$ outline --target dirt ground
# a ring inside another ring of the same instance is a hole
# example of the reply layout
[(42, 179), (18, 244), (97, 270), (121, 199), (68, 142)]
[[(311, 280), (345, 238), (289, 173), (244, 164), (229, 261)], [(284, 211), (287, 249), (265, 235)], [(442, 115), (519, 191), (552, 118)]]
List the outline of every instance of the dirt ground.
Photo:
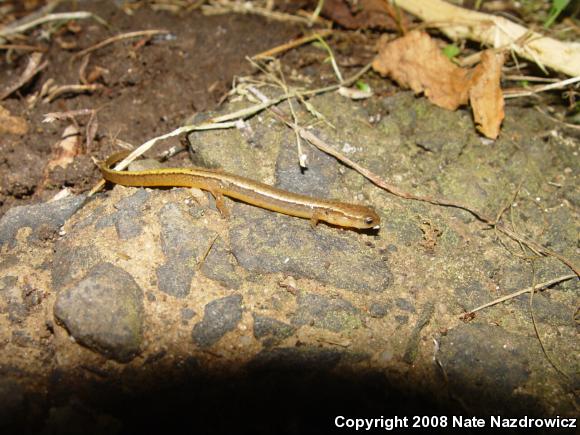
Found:
[[(381, 234), (343, 231), (324, 225), (313, 233), (307, 222), (235, 203), (231, 221), (223, 221), (207, 197), (192, 201), (187, 190), (141, 190), (116, 187), (89, 203), (62, 228), (48, 219), (45, 227), (11, 233), (0, 227), (0, 317), (0, 423), (10, 413), (31, 418), (26, 428), (48, 432), (126, 433), (128, 429), (148, 430), (148, 414), (160, 430), (183, 424), (175, 419), (191, 415), (190, 431), (213, 427), (224, 433), (250, 426), (253, 434), (282, 428), (284, 433), (306, 433), (311, 419), (319, 433), (332, 426), (331, 413), (367, 417), (415, 412), (475, 415), (484, 401), (486, 412), (573, 416), (577, 408), (577, 280), (568, 280), (548, 295), (537, 295), (537, 315), (551, 349), (572, 377), (560, 377), (540, 347), (528, 316), (528, 298), (480, 315), (472, 324), (461, 322), (456, 314), (530, 284), (530, 266), (541, 282), (571, 271), (554, 257), (530, 263), (514, 254), (519, 245), (496, 235), (466, 212), (392, 197), (326, 155), (314, 149), (304, 183), (307, 193), (372, 203), (381, 210)], [(108, 23), (85, 19), (46, 30), (31, 31), (18, 43), (43, 47), (47, 67), (32, 81), (1, 102), (3, 108), (26, 121), (28, 133), (0, 135), (0, 218), (14, 207), (46, 202), (66, 187), (74, 194), (86, 193), (102, 178), (95, 164), (119, 149), (120, 140), (135, 147), (192, 119), (197, 121), (245, 106), (229, 93), (234, 81), (258, 75), (247, 58), (308, 33), (307, 26), (244, 14), (204, 15), (198, 10), (174, 12), (110, 1), (80, 2), (61, 5), (56, 11), (88, 10)], [(409, 189), (467, 201), (479, 210), (500, 210), (518, 188), (521, 171), (528, 173), (512, 223), (578, 263), (578, 133), (554, 134), (554, 123), (518, 100), (508, 106), (503, 136), (493, 146), (476, 134), (469, 111), (445, 112), (371, 72), (364, 77), (375, 93), (372, 99), (354, 102), (331, 93), (312, 100), (327, 117), (314, 126), (373, 171)], [(193, 137), (199, 163), (292, 187), (303, 174), (295, 165), (294, 134), (266, 113), (234, 132), (211, 131)], [(101, 296), (108, 306), (133, 307), (146, 326), (137, 346), (105, 346), (69, 333), (82, 307), (62, 297), (81, 279), (109, 285), (117, 293)], [(310, 43), (279, 56), (281, 70), (289, 84), (313, 88), (336, 82), (326, 50)], [(344, 76), (351, 76), (374, 58), (377, 34), (339, 30), (328, 39)], [(58, 85), (81, 84), (89, 76), (99, 89), (85, 93), (68, 93), (48, 102), (30, 100), (51, 79)], [(25, 70), (29, 55), (19, 50), (0, 62), (0, 88), (14, 82)], [(75, 58), (76, 53), (118, 33), (162, 28), (170, 33), (127, 39), (93, 51), (88, 59)], [(62, 139), (69, 124), (77, 126), (79, 138), (69, 165), (53, 165), (63, 158)], [(72, 121), (42, 122), (47, 113), (90, 110), (95, 116), (79, 115)], [(184, 141), (175, 136), (158, 144), (148, 156), (155, 157)], [(183, 152), (172, 158), (170, 166), (190, 165), (190, 156)], [(18, 217), (42, 222), (42, 213), (31, 209)], [(192, 279), (187, 259), (205, 260)], [(123, 293), (132, 286), (145, 290), (138, 296)], [(169, 270), (166, 288), (159, 271)], [(171, 281), (185, 275), (185, 286)], [(66, 207), (75, 208), (75, 196)]]

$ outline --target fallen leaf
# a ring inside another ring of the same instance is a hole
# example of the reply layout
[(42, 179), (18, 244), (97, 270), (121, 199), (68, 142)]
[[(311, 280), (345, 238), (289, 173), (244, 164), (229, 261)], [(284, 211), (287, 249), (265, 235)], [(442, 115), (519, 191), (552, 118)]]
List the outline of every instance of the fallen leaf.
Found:
[(321, 15), (348, 29), (375, 28), (379, 28), (387, 30), (398, 30), (396, 22), (390, 15), (387, 8), (388, 3), (383, 0), (361, 0), (357, 2), (356, 6), (351, 7), (345, 0), (325, 0)]
[(382, 75), (390, 77), (400, 85), (411, 89), (416, 93), (423, 93), (435, 105), (450, 110), (455, 110), (460, 106), (470, 102), (477, 129), (488, 138), (496, 139), (499, 133), (499, 128), (504, 117), (503, 96), (500, 85), (501, 69), (504, 58), (502, 54), (496, 54), (491, 49), (483, 53), (481, 63), (472, 69), (459, 68), (445, 56), (439, 46), (426, 32), (413, 31), (393, 41), (382, 39), (379, 43), (379, 53), (373, 63), (373, 68)]
[(8, 110), (0, 106), (0, 133), (9, 133), (19, 135), (25, 135), (28, 131), (28, 125), (25, 119), (17, 116), (12, 116)]
[(476, 128), (485, 136), (492, 139), (496, 139), (499, 134), (501, 124), (505, 116), (503, 94), (500, 86), (501, 70), (505, 59), (503, 53), (496, 53), (491, 50), (486, 50), (482, 55), (480, 64), (476, 66), (474, 72), (472, 80), (472, 85), (469, 94), (469, 99), (472, 109)]
[(416, 93), (423, 92), (428, 99), (438, 106), (451, 110), (455, 110), (461, 105), (467, 103), (469, 90), (469, 72), (455, 65), (444, 55), (436, 43), (427, 33), (419, 31), (412, 31), (405, 36), (390, 42), (381, 41), (378, 55), (373, 63), (373, 68), (382, 75), (388, 76), (397, 82), (401, 86), (410, 88)]

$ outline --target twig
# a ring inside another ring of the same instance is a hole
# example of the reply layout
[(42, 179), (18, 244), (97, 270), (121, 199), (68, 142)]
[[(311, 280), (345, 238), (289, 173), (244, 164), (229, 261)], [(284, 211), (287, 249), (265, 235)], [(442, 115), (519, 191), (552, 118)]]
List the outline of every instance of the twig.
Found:
[(552, 120), (553, 121), (558, 123), (564, 126), (565, 127), (580, 130), (580, 125), (570, 124), (572, 123), (567, 123), (556, 118), (556, 117), (552, 116), (544, 111), (544, 110), (537, 106), (534, 106), (536, 110), (546, 117)]
[(8, 26), (0, 29), (0, 37), (5, 37), (13, 34), (22, 33), (32, 28), (47, 22), (56, 21), (67, 21), (71, 20), (92, 18), (101, 23), (107, 24), (106, 22), (96, 15), (85, 11), (76, 12), (56, 13), (47, 15), (26, 23), (12, 27)]
[(100, 84), (87, 84), (85, 85), (65, 85), (59, 86), (51, 90), (47, 96), (42, 100), (46, 103), (49, 103), (61, 96), (68, 93), (78, 94), (86, 92), (93, 92), (104, 87)]
[(504, 90), (504, 98), (513, 98), (525, 96), (530, 96), (542, 92), (555, 89), (560, 89), (575, 83), (580, 82), (580, 76), (571, 78), (546, 85), (533, 88), (529, 90), (521, 91), (516, 90), (510, 93), (510, 90)]
[(476, 312), (489, 307), (497, 304), (514, 298), (520, 295), (524, 294), (528, 292), (537, 291), (551, 286), (555, 284), (575, 278), (577, 278), (577, 274), (571, 274), (558, 277), (551, 280), (540, 283), (527, 288), (522, 289), (491, 301), (485, 304), (466, 312), (461, 315), (461, 318), (465, 318)]
[(285, 13), (270, 10), (266, 8), (257, 7), (251, 2), (246, 2), (240, 3), (221, 0), (223, 1), (212, 1), (207, 5), (201, 6), (202, 13), (206, 15), (214, 15), (231, 13), (252, 14), (262, 16), (280, 21), (304, 24), (311, 26), (312, 24), (311, 18), (305, 18)]
[(159, 34), (164, 34), (171, 33), (167, 30), (160, 29), (156, 30), (149, 30), (130, 32), (114, 36), (104, 40), (98, 43), (75, 54), (71, 59), (74, 60), (87, 54), (91, 52), (99, 49), (116, 42), (122, 40), (145, 36), (151, 36)]
[(14, 50), (31, 51), (46, 52), (48, 48), (38, 46), (34, 46), (22, 44), (0, 44), (0, 50)]
[(308, 43), (318, 39), (319, 38), (323, 38), (333, 33), (333, 30), (329, 29), (325, 29), (311, 35), (305, 36), (287, 43), (278, 46), (260, 53), (252, 57), (257, 60), (270, 57), (274, 57), (281, 53)]
[(19, 89), (28, 82), (38, 73), (48, 66), (48, 60), (41, 63), (42, 57), (42, 53), (34, 52), (30, 56), (28, 63), (24, 71), (17, 81), (11, 85), (0, 94), (0, 101), (8, 97), (14, 92)]
[(468, 38), (496, 48), (508, 45), (512, 50), (519, 55), (535, 62), (541, 66), (545, 65), (571, 76), (580, 76), (580, 44), (572, 42), (564, 42), (542, 35), (501, 17), (465, 9), (440, 0), (397, 0), (397, 6), (429, 23), (444, 23), (439, 25), (441, 31), (454, 40)]

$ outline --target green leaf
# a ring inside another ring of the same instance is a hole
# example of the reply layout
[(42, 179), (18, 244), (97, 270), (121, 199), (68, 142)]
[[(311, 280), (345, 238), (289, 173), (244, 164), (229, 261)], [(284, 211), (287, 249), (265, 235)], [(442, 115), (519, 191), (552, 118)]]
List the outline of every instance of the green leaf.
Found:
[(452, 59), (457, 56), (460, 52), (460, 48), (453, 44), (449, 44), (443, 48), (443, 54), (450, 59)]

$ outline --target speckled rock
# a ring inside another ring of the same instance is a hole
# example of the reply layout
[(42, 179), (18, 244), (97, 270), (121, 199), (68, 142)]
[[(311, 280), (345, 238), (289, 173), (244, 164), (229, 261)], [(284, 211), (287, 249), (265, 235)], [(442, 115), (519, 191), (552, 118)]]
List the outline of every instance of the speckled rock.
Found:
[(280, 348), (264, 350), (255, 356), (248, 364), (248, 368), (252, 370), (263, 371), (273, 370), (277, 372), (282, 371), (326, 370), (332, 369), (340, 362), (343, 356), (342, 352), (332, 349), (322, 349), (306, 347), (302, 348), (290, 348), (280, 347)]
[(58, 232), (60, 228), (66, 221), (78, 208), (84, 200), (84, 196), (74, 196), (57, 201), (27, 206), (14, 207), (8, 210), (5, 215), (0, 218), (0, 246), (7, 245), (12, 248), (16, 242), (16, 235), (21, 228), (30, 227), (32, 231), (28, 238), (28, 241), (35, 241), (54, 237)]
[[(530, 374), (527, 348), (538, 344), (531, 339), (507, 332), (500, 327), (481, 324), (470, 324), (458, 326), (441, 339), (440, 360), (446, 372), (452, 390), (466, 401), (471, 397), (478, 405), (480, 410), (482, 404), (487, 402), (490, 412), (499, 411), (494, 409), (495, 404), (502, 402), (517, 394), (514, 390), (523, 386), (528, 379)], [(526, 402), (524, 396), (519, 397), (523, 406)], [(467, 393), (478, 391), (476, 396)]]
[(235, 208), (235, 221), (230, 229), (231, 249), (240, 265), (251, 272), (264, 273), (272, 273), (281, 272), (312, 279), (335, 286), (357, 292), (383, 292), (391, 285), (392, 279), (388, 264), (370, 248), (349, 236), (348, 230), (337, 230), (329, 231), (325, 228), (311, 228), (307, 221), (273, 213), (238, 203)]
[(345, 300), (338, 298), (330, 298), (325, 296), (309, 293), (304, 293), (299, 295), (297, 302), (298, 306), (292, 321), (293, 325), (311, 325), (318, 328), (328, 329), (334, 332), (355, 328), (361, 325), (360, 313), (352, 304)]
[(242, 314), (242, 296), (238, 294), (229, 296), (209, 302), (205, 307), (203, 320), (193, 327), (192, 336), (194, 343), (201, 347), (209, 347), (217, 342), (228, 332), (233, 330), (241, 320)]
[(87, 276), (76, 285), (60, 292), (57, 297), (54, 308), (55, 316), (78, 342), (106, 356), (121, 362), (128, 362), (139, 352), (143, 337), (143, 292), (127, 272), (108, 263), (103, 263), (92, 269)]
[(21, 384), (9, 378), (2, 377), (0, 380), (0, 430), (5, 429), (24, 416), (25, 410), (25, 394), (24, 389)]
[(191, 216), (180, 209), (176, 204), (166, 204), (160, 211), (159, 220), (161, 227), (161, 244), (166, 260), (157, 270), (158, 286), (160, 290), (175, 297), (182, 298), (189, 294), (192, 279), (195, 273), (196, 260), (203, 255), (211, 242), (215, 237), (215, 233), (206, 229), (201, 229), (193, 225), (193, 220)]

